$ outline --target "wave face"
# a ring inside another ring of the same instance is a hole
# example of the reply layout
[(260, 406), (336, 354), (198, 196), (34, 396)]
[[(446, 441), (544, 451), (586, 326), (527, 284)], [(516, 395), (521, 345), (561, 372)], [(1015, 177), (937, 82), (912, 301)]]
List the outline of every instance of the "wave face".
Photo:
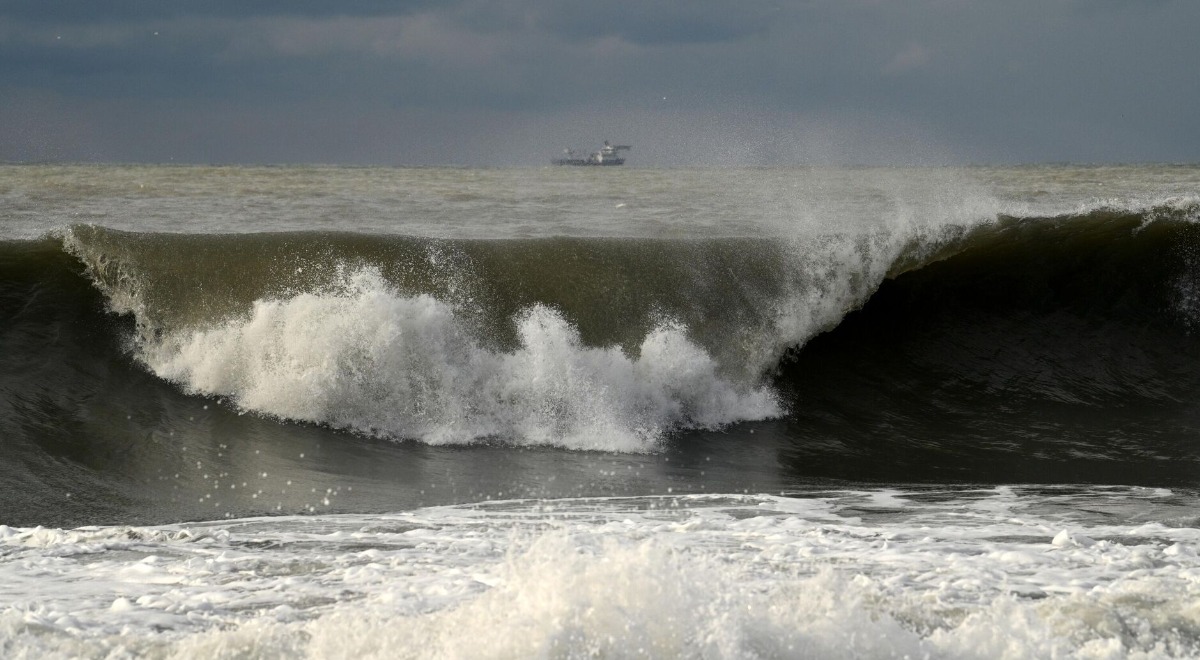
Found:
[(790, 432), (810, 437), (811, 444), (799, 447), (793, 460), (844, 476), (837, 454), (871, 456), (853, 467), (878, 476), (936, 479), (955, 475), (1003, 474), (1022, 480), (1194, 481), (1200, 454), (1200, 384), (1197, 293), (1200, 282), (1200, 232), (1195, 201), (1184, 200), (1140, 209), (1100, 208), (1074, 215), (1046, 218), (1004, 217), (967, 235), (947, 256), (885, 280), (862, 308), (848, 315), (837, 328), (794, 351), (779, 380), (795, 402)]
[[(628, 452), (656, 451), (684, 432), (755, 421), (786, 440), (782, 460), (799, 473), (891, 479), (981, 477), (1003, 464), (1019, 476), (1030, 464), (1056, 470), (1069, 463), (1086, 480), (1141, 462), (1188, 481), (1200, 456), (1193, 439), (1200, 424), (1197, 325), (1200, 320), (1200, 233), (1195, 200), (1180, 199), (1141, 208), (1102, 207), (1056, 217), (1001, 217), (980, 224), (822, 235), (805, 239), (584, 239), (455, 240), (313, 232), (240, 235), (145, 234), (78, 225), (52, 238), (3, 244), (7, 430), (58, 456), (74, 451), (99, 461), (94, 449), (68, 447), (40, 430), (67, 410), (86, 436), (117, 435), (122, 411), (130, 421), (144, 400), (174, 401), (181, 393), (211, 397), (205, 404), (391, 439), (439, 444), (490, 443)], [(114, 419), (96, 413), (96, 399), (127, 403), (103, 406)]]

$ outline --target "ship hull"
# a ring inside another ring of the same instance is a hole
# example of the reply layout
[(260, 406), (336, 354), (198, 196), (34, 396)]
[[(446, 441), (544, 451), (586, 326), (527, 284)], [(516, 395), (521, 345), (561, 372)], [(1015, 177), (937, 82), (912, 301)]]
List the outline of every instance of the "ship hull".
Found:
[(598, 162), (587, 159), (553, 159), (551, 164), (562, 166), (618, 166), (624, 164), (624, 159), (616, 159)]

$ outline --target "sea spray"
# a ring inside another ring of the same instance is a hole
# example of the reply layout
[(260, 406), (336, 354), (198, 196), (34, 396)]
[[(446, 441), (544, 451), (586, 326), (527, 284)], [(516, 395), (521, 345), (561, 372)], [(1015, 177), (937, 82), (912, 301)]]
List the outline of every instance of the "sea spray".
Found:
[(544, 306), (533, 306), (515, 318), (521, 345), (512, 353), (485, 349), (465, 328), (452, 307), (428, 295), (400, 296), (374, 270), (355, 271), (343, 291), (301, 294), (288, 299), (256, 301), (250, 315), (208, 329), (168, 332), (144, 344), (139, 356), (155, 373), (196, 393), (228, 397), (243, 409), (295, 420), (316, 422), (378, 436), (442, 444), (494, 439), (507, 442), (614, 451), (648, 451), (673, 428), (716, 428), (737, 421), (778, 416), (782, 409), (774, 393), (765, 387), (741, 387), (721, 377), (712, 358), (688, 339), (684, 328), (667, 322), (648, 334), (635, 358), (614, 347), (588, 347), (561, 313)]

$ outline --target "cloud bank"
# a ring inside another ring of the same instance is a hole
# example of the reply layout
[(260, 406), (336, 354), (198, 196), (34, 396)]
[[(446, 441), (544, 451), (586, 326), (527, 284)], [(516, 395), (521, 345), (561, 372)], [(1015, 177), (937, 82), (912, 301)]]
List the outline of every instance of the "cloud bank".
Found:
[(326, 162), (411, 164), (538, 165), (565, 146), (589, 147), (606, 138), (635, 143), (639, 165), (1067, 161), (1195, 161), (1200, 159), (1200, 86), (1195, 83), (1194, 29), (1200, 25), (1200, 4), (1186, 0), (1037, 2), (822, 0), (791, 2), (512, 0), (208, 3), (145, 0), (107, 3), (0, 2), (0, 160), (80, 160), (178, 162)]

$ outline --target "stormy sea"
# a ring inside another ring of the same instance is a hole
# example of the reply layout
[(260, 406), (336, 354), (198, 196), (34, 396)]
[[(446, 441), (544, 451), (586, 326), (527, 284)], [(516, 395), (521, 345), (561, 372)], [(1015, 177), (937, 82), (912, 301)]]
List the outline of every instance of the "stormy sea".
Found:
[(536, 658), (1174, 658), (1200, 655), (1200, 167), (1156, 165), (923, 168), (424, 168), (0, 165), (0, 654), (7, 658)]

